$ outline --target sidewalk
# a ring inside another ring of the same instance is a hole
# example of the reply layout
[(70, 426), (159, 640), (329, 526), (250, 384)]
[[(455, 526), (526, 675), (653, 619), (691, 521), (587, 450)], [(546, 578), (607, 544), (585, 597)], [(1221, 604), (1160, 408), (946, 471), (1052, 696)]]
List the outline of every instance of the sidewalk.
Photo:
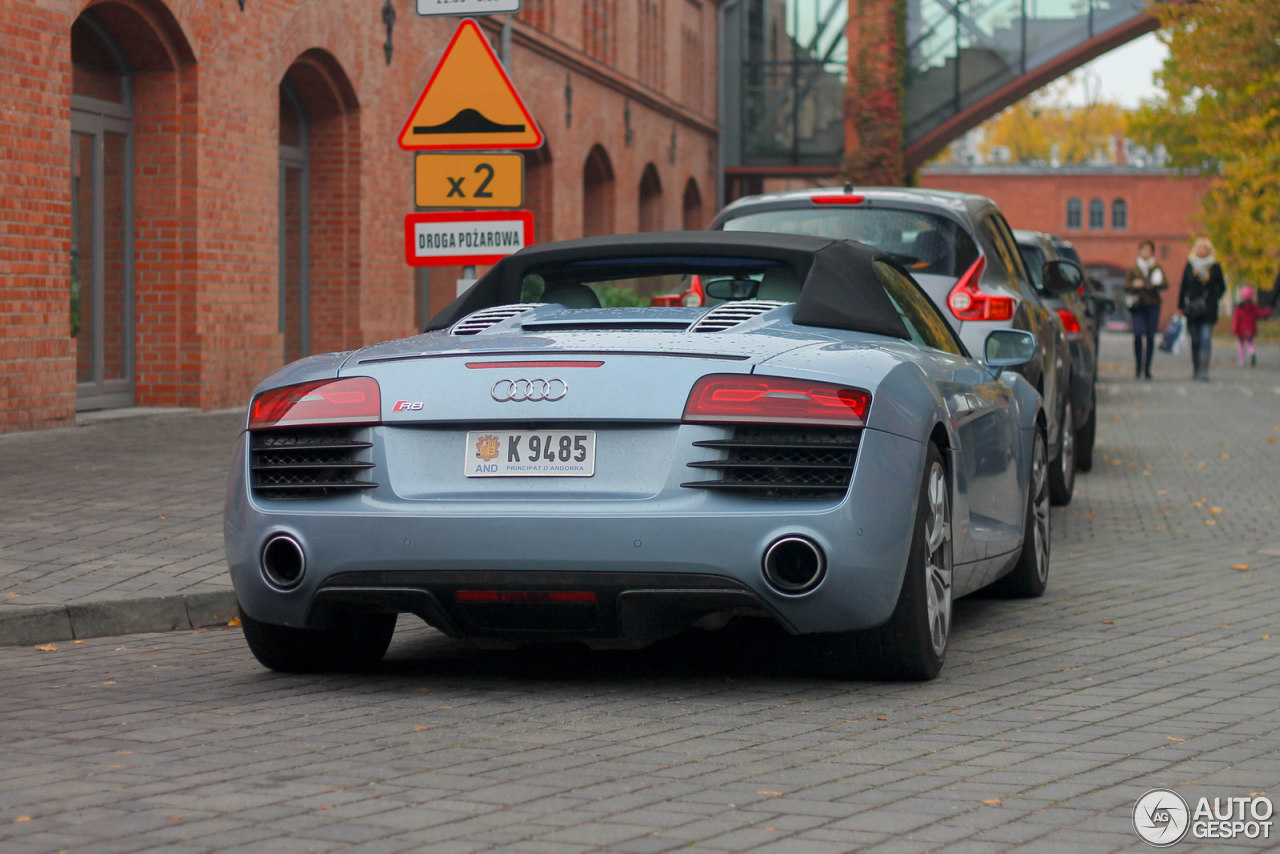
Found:
[[(83, 416), (76, 428), (0, 435), (0, 490), (4, 511), (0, 518), (0, 645), (31, 644), (70, 639), (222, 625), (235, 617), (235, 602), (223, 560), (221, 518), (231, 447), (244, 419), (240, 410), (214, 413), (134, 410)], [(1133, 382), (1131, 340), (1127, 333), (1106, 333), (1103, 337), (1099, 391), (1100, 419), (1119, 418), (1116, 407), (1136, 397), (1165, 398), (1186, 407), (1195, 398), (1206, 415), (1248, 403), (1261, 416), (1280, 398), (1280, 377), (1274, 345), (1261, 348), (1257, 369), (1238, 369), (1233, 341), (1215, 341), (1212, 384), (1191, 383), (1189, 355), (1157, 353), (1154, 383)], [(1067, 526), (1054, 537), (1061, 545), (1076, 533)], [(1102, 467), (1107, 431), (1100, 432), (1098, 459)], [(1271, 421), (1257, 424), (1261, 433), (1270, 432)]]
[(244, 420), (242, 411), (208, 412), (141, 409), (81, 416), (78, 427), (0, 435), (0, 644), (29, 644), (88, 637), (171, 630), (224, 624), (236, 616), (234, 598), (223, 558), (221, 520), (225, 486), (232, 445)]

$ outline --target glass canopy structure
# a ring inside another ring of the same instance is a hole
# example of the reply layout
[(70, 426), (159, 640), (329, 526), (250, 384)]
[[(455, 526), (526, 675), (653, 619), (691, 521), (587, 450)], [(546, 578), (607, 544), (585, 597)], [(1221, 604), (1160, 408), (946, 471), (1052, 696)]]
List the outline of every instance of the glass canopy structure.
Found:
[[(1005, 96), (1007, 102), (1156, 26), (1145, 10), (1145, 0), (905, 0), (904, 145), (909, 149), (960, 115)], [(844, 154), (844, 93), (848, 77), (847, 24), (860, 5), (854, 0), (728, 0), (721, 4), (721, 119), (724, 165), (728, 168), (776, 169), (780, 173), (837, 167)]]

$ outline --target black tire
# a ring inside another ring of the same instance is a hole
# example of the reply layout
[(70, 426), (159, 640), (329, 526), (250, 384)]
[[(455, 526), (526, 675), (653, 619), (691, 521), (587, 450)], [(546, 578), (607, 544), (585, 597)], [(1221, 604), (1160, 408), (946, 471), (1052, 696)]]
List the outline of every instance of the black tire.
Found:
[(1010, 572), (992, 585), (993, 591), (1001, 595), (1022, 598), (1033, 598), (1041, 596), (1047, 587), (1051, 550), (1049, 511), (1050, 503), (1046, 440), (1042, 431), (1037, 431), (1032, 450), (1032, 462), (1022, 548), (1018, 561)]
[(347, 616), (341, 629), (303, 629), (261, 622), (247, 616), (241, 608), (240, 621), (246, 642), (254, 656), (263, 666), (276, 671), (299, 673), (340, 672), (364, 672), (375, 668), (387, 650), (394, 631), (397, 615), (378, 613), (354, 613)]
[(1091, 396), (1091, 411), (1085, 423), (1076, 434), (1075, 452), (1076, 456), (1076, 469), (1081, 472), (1090, 472), (1093, 466), (1093, 452), (1096, 438), (1097, 420), (1097, 410), (1096, 391)]
[(830, 636), (830, 660), (839, 676), (853, 675), (889, 680), (918, 681), (934, 679), (943, 667), (952, 622), (952, 518), (949, 488), (942, 456), (936, 446), (930, 444), (919, 494), (914, 532), (903, 583), (894, 612), (886, 623), (876, 629)]
[(1049, 495), (1051, 503), (1056, 506), (1067, 506), (1072, 498), (1076, 468), (1074, 414), (1069, 398), (1064, 404), (1060, 426), (1060, 445), (1057, 457), (1049, 469)]

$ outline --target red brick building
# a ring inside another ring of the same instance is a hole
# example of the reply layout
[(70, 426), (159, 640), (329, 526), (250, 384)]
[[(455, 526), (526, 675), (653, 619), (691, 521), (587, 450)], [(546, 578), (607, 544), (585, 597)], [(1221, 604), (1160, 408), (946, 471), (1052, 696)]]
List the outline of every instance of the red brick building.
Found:
[(918, 172), (919, 186), (983, 194), (999, 204), (1013, 228), (1038, 230), (1071, 240), (1087, 266), (1109, 269), (1120, 279), (1136, 257), (1139, 241), (1153, 240), (1158, 258), (1174, 285), (1165, 295), (1161, 324), (1166, 321), (1176, 307), (1177, 284), (1197, 228), (1199, 201), (1210, 185), (1208, 177), (1180, 175), (1164, 169), (1127, 166), (1069, 167), (1056, 168), (1009, 166), (958, 167), (938, 166)]
[[(78, 410), (139, 405), (217, 408), (241, 405), (256, 381), (289, 359), (407, 334), (453, 296), (458, 270), (413, 271), (403, 260), (403, 217), (413, 211), (412, 157), (395, 144), (404, 122), (456, 28), (456, 19), (418, 17), (412, 0), (10, 0), (0, 5), (0, 122), (8, 152), (0, 186), (0, 432), (68, 425)], [(587, 0), (579, 5), (527, 0), (511, 25), (509, 74), (546, 137), (545, 147), (526, 155), (525, 197), (539, 241), (605, 232), (701, 226), (715, 210), (715, 6), (712, 0)], [(501, 18), (481, 23), (496, 47)]]

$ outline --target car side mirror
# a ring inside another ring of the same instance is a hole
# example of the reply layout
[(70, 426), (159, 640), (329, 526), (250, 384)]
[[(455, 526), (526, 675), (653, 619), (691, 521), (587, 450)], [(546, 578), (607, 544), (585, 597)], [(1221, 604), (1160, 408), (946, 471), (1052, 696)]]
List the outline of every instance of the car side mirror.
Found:
[(1037, 354), (1038, 342), (1033, 334), (1024, 330), (998, 329), (989, 333), (985, 341), (984, 350), (984, 360), (988, 367), (994, 369), (996, 377), (1004, 368), (1021, 366), (1033, 360)]
[(1083, 285), (1085, 280), (1083, 271), (1078, 265), (1063, 258), (1045, 262), (1043, 269), (1043, 288), (1051, 294), (1060, 294), (1072, 291), (1076, 291)]
[(708, 281), (703, 284), (704, 291), (708, 296), (720, 300), (745, 300), (753, 298), (758, 291), (759, 283), (753, 279), (745, 278), (723, 278)]

